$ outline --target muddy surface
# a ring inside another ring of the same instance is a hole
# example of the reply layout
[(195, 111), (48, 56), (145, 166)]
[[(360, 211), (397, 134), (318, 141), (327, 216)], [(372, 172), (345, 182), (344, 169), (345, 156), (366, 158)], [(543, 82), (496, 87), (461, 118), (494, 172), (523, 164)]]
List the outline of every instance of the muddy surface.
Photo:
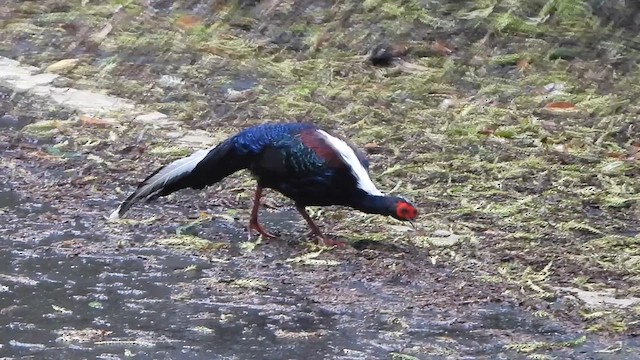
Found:
[[(540, 318), (516, 305), (477, 298), (463, 288), (475, 287), (446, 267), (433, 267), (413, 249), (355, 250), (333, 251), (324, 256), (310, 257), (300, 243), (277, 242), (261, 245), (249, 253), (238, 248), (245, 236), (242, 226), (220, 224), (216, 220), (197, 229), (203, 237), (217, 239), (225, 248), (214, 253), (184, 247), (185, 255), (156, 246), (165, 243), (156, 237), (175, 235), (176, 225), (146, 226), (137, 231), (114, 235), (97, 215), (79, 215), (92, 210), (87, 207), (71, 210), (37, 203), (6, 185), (0, 190), (0, 212), (2, 244), (0, 274), (2, 285), (0, 332), (2, 355), (15, 357), (116, 358), (275, 358), (349, 359), (424, 358), (526, 358), (508, 347), (516, 338), (526, 351), (568, 358), (632, 359), (640, 344), (631, 339), (617, 342), (612, 354), (596, 353), (597, 349), (609, 351), (609, 339), (590, 335), (561, 322)], [(265, 216), (265, 223), (275, 229), (287, 227), (303, 231), (293, 212)], [(163, 217), (180, 217), (180, 210), (165, 211)], [(63, 214), (78, 214), (71, 218)]]
[[(169, 115), (171, 122), (142, 122), (125, 113), (85, 114), (0, 84), (0, 356), (19, 358), (292, 358), (397, 359), (520, 358), (639, 359), (640, 237), (638, 112), (640, 54), (634, 38), (639, 24), (631, 9), (599, 1), (363, 1), (51, 1), (0, 1), (0, 54), (63, 76), (53, 85), (107, 92)], [(105, 218), (150, 170), (255, 123), (282, 120), (310, 120), (351, 138), (370, 153), (373, 180), (385, 192), (394, 191), (410, 198), (422, 209), (417, 231), (396, 221), (335, 208), (311, 209), (323, 230), (350, 243), (346, 249), (319, 249), (306, 235), (307, 228), (286, 199), (267, 191), (260, 220), (280, 238), (269, 241), (247, 240), (245, 229), (254, 182), (243, 172), (202, 192), (188, 191), (134, 207), (121, 222), (108, 223)], [(394, 54), (384, 68), (367, 62), (367, 52), (381, 43)]]

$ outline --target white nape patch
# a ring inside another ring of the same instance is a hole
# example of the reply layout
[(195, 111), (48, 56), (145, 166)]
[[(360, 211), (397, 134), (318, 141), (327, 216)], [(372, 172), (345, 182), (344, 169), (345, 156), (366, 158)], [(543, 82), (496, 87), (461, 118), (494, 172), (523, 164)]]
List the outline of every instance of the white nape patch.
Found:
[(343, 161), (350, 167), (353, 174), (357, 181), (358, 187), (371, 195), (381, 196), (383, 195), (376, 187), (373, 183), (366, 170), (351, 147), (347, 143), (340, 139), (333, 136), (322, 130), (318, 129), (317, 131), (326, 139), (329, 144), (340, 156)]

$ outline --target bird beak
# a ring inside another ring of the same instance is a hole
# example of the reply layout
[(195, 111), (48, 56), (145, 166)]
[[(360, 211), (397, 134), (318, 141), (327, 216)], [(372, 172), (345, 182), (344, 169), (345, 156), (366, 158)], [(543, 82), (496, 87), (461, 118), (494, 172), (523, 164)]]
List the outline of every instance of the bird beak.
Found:
[(412, 228), (417, 231), (417, 228), (414, 222), (414, 221), (409, 220), (409, 222)]

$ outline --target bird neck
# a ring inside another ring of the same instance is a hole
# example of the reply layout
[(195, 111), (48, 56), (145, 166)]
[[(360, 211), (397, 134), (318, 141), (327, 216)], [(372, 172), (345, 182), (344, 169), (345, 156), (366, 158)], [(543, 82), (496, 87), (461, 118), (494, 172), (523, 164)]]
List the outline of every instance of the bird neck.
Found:
[(358, 210), (362, 211), (366, 213), (374, 214), (389, 215), (389, 197), (381, 195), (373, 195), (361, 192), (359, 194), (351, 199), (351, 207)]

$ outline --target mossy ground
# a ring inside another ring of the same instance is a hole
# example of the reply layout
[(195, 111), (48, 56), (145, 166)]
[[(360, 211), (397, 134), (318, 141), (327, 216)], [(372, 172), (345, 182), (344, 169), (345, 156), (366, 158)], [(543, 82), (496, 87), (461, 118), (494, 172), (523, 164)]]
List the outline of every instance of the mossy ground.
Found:
[[(425, 255), (425, 266), (443, 267), (468, 276), (469, 285), (485, 297), (513, 301), (544, 316), (572, 321), (585, 329), (612, 334), (637, 334), (639, 308), (594, 310), (556, 307), (560, 286), (592, 290), (615, 288), (619, 297), (640, 297), (640, 204), (638, 116), (640, 91), (636, 29), (616, 26), (615, 17), (626, 19), (624, 10), (595, 8), (580, 0), (518, 1), (286, 1), (149, 1), (71, 1), (25, 1), (3, 6), (0, 53), (42, 68), (62, 59), (77, 58), (81, 60), (63, 73), (72, 87), (108, 89), (111, 94), (129, 98), (180, 120), (186, 128), (203, 129), (214, 135), (229, 134), (249, 125), (272, 121), (309, 120), (342, 134), (370, 150), (372, 179), (382, 190), (403, 194), (416, 202), (422, 212), (417, 235), (393, 220), (337, 209), (314, 209), (327, 231), (367, 248), (372, 240), (410, 248)], [(94, 137), (110, 138), (84, 147), (108, 164), (91, 170), (90, 187), (118, 184), (126, 192), (153, 167), (184, 154), (163, 140), (161, 130), (149, 128), (141, 137), (142, 125), (125, 123), (126, 131), (79, 126), (57, 136), (70, 147)], [(215, 203), (247, 211), (253, 185), (246, 173), (223, 182), (222, 190), (208, 193)], [(408, 47), (408, 56), (389, 68), (375, 67), (365, 61), (365, 53), (380, 42)], [(436, 230), (446, 230), (459, 239), (444, 247), (429, 239)], [(266, 201), (286, 206), (286, 200), (270, 192)], [(454, 301), (475, 301), (470, 290)], [(141, 154), (146, 147), (171, 150)], [(194, 202), (194, 197), (174, 201)]]

